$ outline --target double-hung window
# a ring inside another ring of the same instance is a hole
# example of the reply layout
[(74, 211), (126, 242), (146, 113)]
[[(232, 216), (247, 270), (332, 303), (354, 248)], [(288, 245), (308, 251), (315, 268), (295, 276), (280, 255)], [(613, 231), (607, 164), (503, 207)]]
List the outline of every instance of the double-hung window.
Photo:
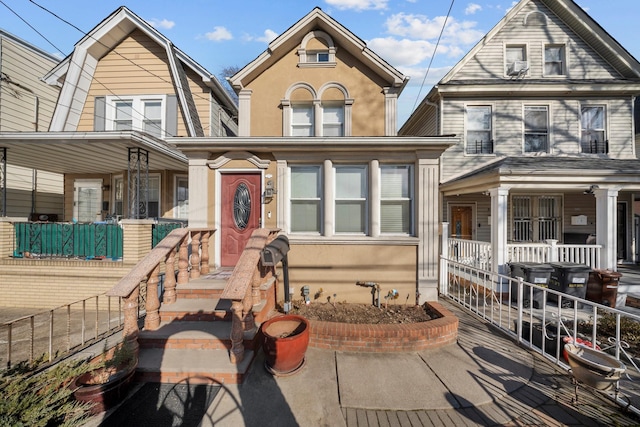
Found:
[(524, 106), (524, 151), (528, 153), (535, 152), (547, 152), (549, 148), (549, 135), (548, 114), (548, 110), (547, 106)]
[(583, 105), (581, 108), (581, 149), (583, 153), (607, 153), (608, 151), (605, 128), (605, 106), (587, 106)]
[(314, 107), (310, 104), (300, 104), (298, 105), (292, 105), (292, 119), (291, 123), (292, 127), (292, 136), (314, 136)]
[(295, 166), (291, 167), (291, 201), (290, 224), (291, 232), (312, 233), (321, 233), (322, 191), (322, 176), (320, 166), (312, 165), (306, 166)]
[(553, 76), (564, 75), (566, 74), (565, 57), (565, 50), (564, 46), (558, 45), (545, 45), (544, 60), (544, 72), (545, 76)]
[(489, 154), (493, 153), (492, 127), (492, 110), (491, 106), (466, 106), (466, 154)]
[(331, 137), (344, 136), (344, 105), (339, 105), (323, 104), (323, 117), (322, 128), (323, 132), (322, 136)]
[(166, 101), (164, 96), (156, 97), (144, 97), (140, 96), (128, 97), (123, 97), (111, 96), (106, 98), (106, 130), (134, 130), (143, 131), (151, 135), (161, 138), (165, 136), (165, 127), (164, 118), (166, 115)]
[(527, 52), (526, 45), (507, 45), (505, 48), (505, 74), (509, 76), (518, 76), (526, 74), (528, 71)]
[(408, 165), (384, 165), (380, 167), (380, 186), (381, 190), (380, 199), (381, 206), (380, 211), (380, 229), (381, 233), (399, 234), (410, 234), (412, 227), (411, 221), (412, 203), (412, 167)]
[(335, 229), (336, 233), (353, 233), (364, 234), (368, 231), (366, 225), (367, 219), (367, 166), (335, 166)]

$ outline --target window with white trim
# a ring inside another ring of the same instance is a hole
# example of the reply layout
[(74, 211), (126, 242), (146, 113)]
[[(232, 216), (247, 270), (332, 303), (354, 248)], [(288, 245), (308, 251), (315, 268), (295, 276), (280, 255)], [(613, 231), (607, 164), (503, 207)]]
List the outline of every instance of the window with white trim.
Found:
[(544, 53), (544, 76), (551, 76), (566, 75), (566, 70), (565, 47), (562, 45), (546, 45)]
[(322, 107), (323, 114), (322, 127), (323, 131), (321, 136), (333, 137), (344, 136), (344, 104), (340, 105), (334, 104), (323, 104)]
[(493, 154), (492, 124), (492, 106), (466, 106), (466, 154)]
[[(290, 165), (289, 200), (289, 231), (293, 234), (308, 234), (321, 236), (342, 235), (387, 235), (408, 236), (413, 235), (415, 209), (414, 202), (413, 164), (387, 164), (376, 166), (372, 163), (349, 165), (338, 164), (329, 167), (323, 164), (299, 165)], [(376, 188), (377, 194), (370, 194), (370, 188)], [(373, 186), (370, 181), (373, 176), (377, 181)], [(373, 172), (370, 167), (377, 167)], [(325, 223), (330, 228), (325, 230)], [(375, 205), (370, 201), (375, 199)]]
[(294, 104), (291, 109), (292, 115), (291, 125), (292, 129), (291, 136), (314, 136), (314, 107), (310, 104)]
[(505, 45), (505, 75), (512, 76), (517, 76), (526, 74), (528, 72), (527, 51), (526, 45)]
[(162, 216), (160, 210), (160, 176), (156, 174), (152, 175), (149, 175), (148, 184), (148, 207), (147, 205), (148, 218), (157, 218)]
[(188, 197), (189, 193), (188, 176), (176, 176), (175, 181), (175, 197), (174, 218), (181, 219), (188, 219), (188, 213), (189, 199)]
[(124, 214), (124, 179), (122, 176), (114, 177), (114, 208), (113, 212), (118, 218), (122, 218)]
[(363, 234), (367, 233), (366, 221), (367, 219), (367, 166), (340, 166), (335, 166), (335, 233), (354, 233)]
[(412, 167), (408, 165), (382, 165), (380, 168), (380, 186), (381, 190), (380, 199), (380, 232), (392, 234), (411, 234), (412, 228), (412, 195), (413, 191), (412, 184)]
[(162, 96), (158, 97), (154, 96), (150, 97), (143, 96), (121, 97), (110, 96), (106, 98), (106, 130), (134, 130), (143, 131), (149, 134), (160, 138), (165, 135), (165, 125), (164, 121), (166, 105), (166, 97)]
[(581, 149), (583, 153), (608, 153), (606, 134), (606, 127), (605, 106), (599, 105), (581, 105)]
[(549, 131), (548, 110), (548, 106), (524, 106), (524, 152), (530, 153), (533, 152), (548, 152), (549, 146)]
[(318, 234), (321, 233), (322, 215), (322, 178), (321, 167), (316, 165), (308, 166), (295, 166), (291, 167), (291, 194), (290, 198), (291, 208), (291, 232), (312, 233)]

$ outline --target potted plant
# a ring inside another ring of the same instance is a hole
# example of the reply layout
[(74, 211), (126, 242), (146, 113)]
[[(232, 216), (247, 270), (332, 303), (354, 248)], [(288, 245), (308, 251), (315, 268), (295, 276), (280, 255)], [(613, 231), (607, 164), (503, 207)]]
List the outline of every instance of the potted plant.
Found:
[(265, 356), (265, 368), (271, 373), (278, 376), (291, 375), (297, 372), (304, 366), (306, 350), (309, 342), (309, 337), (310, 325), (307, 319), (301, 316), (292, 314), (287, 314), (275, 317), (268, 320), (262, 324), (261, 329), (264, 337), (263, 344), (263, 349)]
[(74, 397), (79, 401), (93, 403), (91, 412), (94, 414), (105, 411), (119, 403), (126, 394), (137, 365), (137, 357), (135, 349), (129, 341), (125, 340), (109, 351), (104, 351), (96, 368), (76, 378), (74, 382)]

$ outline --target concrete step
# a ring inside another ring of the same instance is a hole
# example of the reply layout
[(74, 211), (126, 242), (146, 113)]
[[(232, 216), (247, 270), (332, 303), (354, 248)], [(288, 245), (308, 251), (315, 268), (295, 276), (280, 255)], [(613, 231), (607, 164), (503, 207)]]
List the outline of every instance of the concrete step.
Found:
[(178, 383), (182, 382), (212, 384), (238, 384), (242, 382), (256, 353), (251, 350), (246, 350), (244, 360), (237, 365), (230, 362), (228, 351), (219, 349), (196, 350), (188, 349), (161, 349), (155, 348), (147, 349), (141, 348), (135, 377), (136, 381), (145, 382)]
[(184, 321), (205, 321), (230, 320), (231, 316), (230, 310), (231, 306), (231, 301), (227, 300), (221, 300), (217, 298), (186, 298), (180, 299), (171, 304), (162, 304), (159, 310), (160, 322)]
[[(216, 349), (227, 350), (231, 348), (231, 342), (230, 338), (231, 328), (231, 322), (227, 321), (173, 321), (175, 322), (162, 323), (158, 329), (154, 330), (144, 330), (140, 332), (138, 340), (141, 348), (176, 349), (190, 349), (194, 350), (211, 349)], [(244, 332), (244, 346), (248, 349), (254, 349), (256, 336), (258, 328), (254, 328), (254, 330)]]

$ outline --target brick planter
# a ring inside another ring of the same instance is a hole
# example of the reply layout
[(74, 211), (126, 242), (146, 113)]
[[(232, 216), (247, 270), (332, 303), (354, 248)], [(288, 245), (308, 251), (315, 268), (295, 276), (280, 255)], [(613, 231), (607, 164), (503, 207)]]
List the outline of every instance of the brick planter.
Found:
[(340, 351), (365, 352), (408, 352), (441, 347), (457, 342), (458, 331), (458, 318), (452, 313), (437, 302), (428, 302), (429, 306), (440, 314), (439, 318), (424, 322), (409, 324), (388, 324), (384, 325), (353, 324), (310, 320), (311, 329), (309, 346), (313, 347)]

